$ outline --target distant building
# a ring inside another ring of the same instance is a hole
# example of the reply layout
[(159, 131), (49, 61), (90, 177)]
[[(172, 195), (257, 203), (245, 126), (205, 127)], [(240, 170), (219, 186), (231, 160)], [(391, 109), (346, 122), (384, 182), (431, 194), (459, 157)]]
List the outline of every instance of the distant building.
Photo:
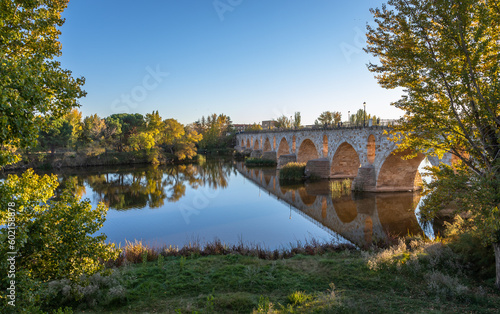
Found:
[(241, 132), (245, 131), (248, 127), (252, 126), (252, 124), (233, 124), (233, 126), (237, 132)]
[(272, 120), (264, 120), (266, 121), (262, 121), (262, 126), (263, 130), (266, 130), (275, 128), (276, 121)]

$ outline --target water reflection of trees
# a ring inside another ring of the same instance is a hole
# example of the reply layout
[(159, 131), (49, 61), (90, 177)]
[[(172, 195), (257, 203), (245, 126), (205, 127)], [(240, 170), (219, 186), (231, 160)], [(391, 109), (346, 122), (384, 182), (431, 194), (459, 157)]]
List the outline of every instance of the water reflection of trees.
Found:
[(76, 194), (83, 195), (85, 191), (85, 184), (91, 188), (97, 200), (106, 203), (111, 209), (123, 210), (148, 207), (155, 208), (163, 206), (165, 202), (176, 202), (185, 196), (187, 187), (194, 189), (205, 186), (215, 189), (220, 188), (226, 188), (228, 184), (228, 177), (233, 170), (232, 165), (221, 161), (210, 161), (197, 165), (193, 164), (143, 168), (137, 169), (124, 169), (95, 174), (62, 175), (61, 186), (71, 185)]

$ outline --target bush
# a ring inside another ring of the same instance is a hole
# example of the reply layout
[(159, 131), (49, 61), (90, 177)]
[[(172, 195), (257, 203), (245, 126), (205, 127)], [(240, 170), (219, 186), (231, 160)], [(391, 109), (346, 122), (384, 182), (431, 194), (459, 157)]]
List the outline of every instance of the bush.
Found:
[(304, 179), (305, 177), (305, 171), (306, 163), (301, 163), (293, 162), (287, 164), (281, 168), (279, 172), (279, 176), (280, 180), (291, 181), (300, 181)]

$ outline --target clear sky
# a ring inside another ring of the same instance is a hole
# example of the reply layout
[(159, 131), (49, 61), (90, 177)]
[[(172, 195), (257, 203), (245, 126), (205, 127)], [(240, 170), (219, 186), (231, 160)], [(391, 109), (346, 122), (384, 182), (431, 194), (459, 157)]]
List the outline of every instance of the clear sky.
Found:
[(400, 98), (402, 91), (381, 89), (365, 64), (378, 61), (361, 50), (365, 43), (366, 22), (373, 23), (369, 8), (381, 6), (382, 0), (339, 1), (335, 0), (148, 0), (141, 1), (121, 0), (72, 0), (63, 14), (66, 22), (61, 29), (62, 66), (73, 71), (74, 76), (83, 76), (87, 79), (84, 88), (89, 94), (81, 102), (84, 116), (96, 113), (102, 117), (122, 112), (147, 114), (157, 109), (163, 118), (174, 118), (185, 124), (196, 121), (203, 115), (223, 113), (230, 116), (234, 123), (251, 123), (276, 118), (283, 114), (290, 116), (296, 111), (301, 111), (303, 124), (312, 124), (321, 112), (328, 110), (341, 112), (345, 121), (348, 111), (355, 112), (366, 102), (367, 112), (385, 118), (399, 118), (403, 113), (389, 104)]

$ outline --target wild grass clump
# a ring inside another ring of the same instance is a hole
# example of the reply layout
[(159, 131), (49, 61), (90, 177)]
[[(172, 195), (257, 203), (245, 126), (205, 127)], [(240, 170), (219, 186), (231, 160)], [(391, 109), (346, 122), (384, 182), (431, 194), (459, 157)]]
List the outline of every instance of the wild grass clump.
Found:
[(72, 306), (76, 308), (93, 308), (97, 306), (104, 306), (114, 304), (119, 304), (124, 302), (126, 295), (126, 289), (121, 283), (119, 275), (117, 271), (111, 271), (106, 273), (97, 273), (91, 276), (82, 275), (79, 280), (73, 281), (66, 279), (56, 280), (48, 282), (47, 286), (43, 294), (43, 299), (47, 306)]
[(291, 162), (283, 166), (279, 171), (279, 179), (285, 181), (300, 181), (305, 179), (305, 171), (306, 163)]
[(251, 157), (245, 159), (245, 166), (251, 167), (254, 166), (274, 166), (277, 164), (276, 161), (272, 160), (259, 158)]
[(465, 273), (468, 267), (464, 262), (460, 255), (453, 252), (451, 248), (440, 240), (431, 241), (417, 238), (410, 238), (406, 240), (400, 239), (397, 245), (375, 252), (364, 252), (368, 267), (373, 270), (377, 270), (386, 269), (391, 271), (394, 269), (411, 277), (417, 279), (423, 279), (427, 289), (427, 293), (438, 298), (442, 298), (462, 300), (470, 300), (469, 289), (462, 282), (465, 277)]

